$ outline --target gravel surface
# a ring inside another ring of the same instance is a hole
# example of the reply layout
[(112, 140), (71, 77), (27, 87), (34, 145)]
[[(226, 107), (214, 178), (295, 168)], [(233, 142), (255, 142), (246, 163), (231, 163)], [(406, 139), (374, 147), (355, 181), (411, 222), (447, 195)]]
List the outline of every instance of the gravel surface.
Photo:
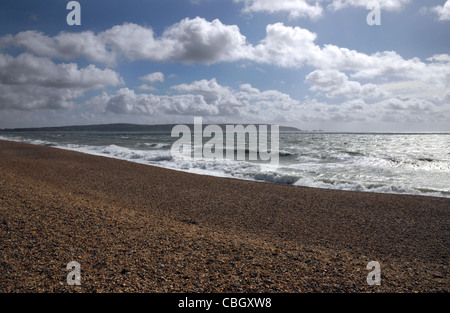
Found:
[[(326, 190), (204, 176), (180, 172), (118, 160), (47, 147), (0, 141), (0, 292), (269, 292), (449, 292), (449, 228), (450, 199), (430, 197)], [(381, 267), (381, 285), (368, 285), (366, 279), (370, 271), (366, 267), (370, 261), (378, 261)], [(66, 267), (70, 261), (77, 261), (81, 268), (81, 285), (68, 286), (67, 277), (71, 272)]]

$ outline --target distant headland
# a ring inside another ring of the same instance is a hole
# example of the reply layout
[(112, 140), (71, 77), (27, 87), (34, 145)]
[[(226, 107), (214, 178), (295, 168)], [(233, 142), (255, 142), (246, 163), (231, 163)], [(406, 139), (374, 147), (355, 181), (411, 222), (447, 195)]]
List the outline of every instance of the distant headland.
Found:
[[(147, 125), (143, 124), (121, 123), (114, 123), (112, 124), (81, 125), (67, 126), (45, 127), (23, 128), (18, 128), (0, 129), (1, 132), (52, 132), (73, 131), (80, 132), (84, 131), (115, 132), (145, 132), (149, 131), (170, 132), (176, 124), (167, 124)], [(304, 132), (298, 128), (285, 126), (280, 126), (279, 129), (280, 132)], [(192, 129), (194, 128), (194, 124), (185, 124)], [(217, 124), (223, 128), (230, 124)], [(204, 127), (209, 124), (203, 124)], [(242, 124), (245, 126), (248, 124)]]

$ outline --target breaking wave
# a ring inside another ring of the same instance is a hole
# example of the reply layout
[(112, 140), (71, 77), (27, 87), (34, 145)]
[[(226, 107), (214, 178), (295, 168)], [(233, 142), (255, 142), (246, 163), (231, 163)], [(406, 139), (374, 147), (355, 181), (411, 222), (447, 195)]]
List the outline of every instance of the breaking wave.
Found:
[(18, 141), (33, 144), (60, 148), (90, 154), (109, 157), (198, 174), (309, 187), (370, 192), (423, 195), (446, 197), (450, 198), (450, 153), (447, 143), (450, 135), (429, 135), (425, 138), (409, 135), (381, 135), (321, 134), (320, 138), (312, 135), (298, 134), (280, 135), (279, 164), (275, 165), (268, 163), (243, 160), (193, 158), (171, 154), (171, 145), (170, 138), (153, 135), (129, 136), (106, 135), (72, 134), (56, 134), (1, 134), (0, 139)]

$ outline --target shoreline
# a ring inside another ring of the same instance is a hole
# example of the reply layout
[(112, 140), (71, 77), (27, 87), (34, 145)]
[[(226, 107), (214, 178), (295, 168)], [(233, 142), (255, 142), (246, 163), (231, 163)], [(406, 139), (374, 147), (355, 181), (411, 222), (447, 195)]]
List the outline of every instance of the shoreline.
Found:
[(36, 144), (13, 140), (9, 140), (4, 138), (0, 138), (0, 141), (15, 142), (58, 149), (96, 156), (109, 158), (119, 160), (155, 167), (186, 173), (197, 175), (208, 176), (212, 177), (225, 178), (248, 181), (265, 183), (289, 186), (304, 188), (310, 188), (324, 190), (332, 190), (343, 191), (386, 194), (401, 195), (421, 196), (428, 197), (434, 197), (439, 198), (450, 199), (450, 196), (440, 195), (441, 196), (434, 194), (440, 191), (430, 191), (429, 194), (423, 192), (419, 194), (406, 192), (402, 193), (390, 192), (386, 192), (366, 190), (357, 190), (345, 189), (331, 188), (311, 186), (300, 185), (281, 183), (273, 181), (261, 180), (250, 178), (229, 176), (223, 175), (217, 175), (205, 173), (195, 172), (176, 168), (172, 168), (161, 166), (157, 164), (149, 164), (145, 162), (142, 162), (124, 158), (120, 158), (106, 154), (95, 153), (82, 151), (79, 151), (75, 149), (66, 148), (61, 146), (45, 145)]
[[(2, 282), (0, 292), (292, 292), (449, 292), (450, 281), (448, 264), (450, 229), (449, 225), (450, 199), (442, 197), (336, 190), (286, 185), (195, 174), (63, 149), (0, 140), (0, 237)], [(381, 286), (369, 286), (366, 281), (367, 273), (366, 266), (369, 261), (380, 261), (382, 279)], [(68, 286), (66, 265), (71, 261), (80, 262), (82, 270), (81, 286)]]

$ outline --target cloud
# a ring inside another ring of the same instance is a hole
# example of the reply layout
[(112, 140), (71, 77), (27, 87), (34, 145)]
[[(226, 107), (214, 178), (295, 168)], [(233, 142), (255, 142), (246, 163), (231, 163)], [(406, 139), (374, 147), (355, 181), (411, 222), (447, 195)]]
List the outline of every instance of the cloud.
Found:
[(260, 63), (271, 63), (283, 67), (300, 67), (306, 64), (310, 64), (316, 57), (315, 55), (321, 53), (320, 48), (314, 42), (317, 36), (316, 34), (299, 27), (287, 27), (282, 23), (277, 23), (266, 26), (266, 36), (259, 44), (252, 48), (250, 53), (248, 54), (252, 60)]
[(131, 23), (126, 23), (122, 25), (117, 25), (97, 35), (98, 41), (105, 46), (109, 45), (116, 56), (123, 56), (131, 60), (165, 61), (169, 59), (171, 54), (174, 53), (176, 43), (166, 38), (156, 38), (153, 30), (150, 28)]
[(395, 81), (381, 84), (378, 87), (398, 97), (410, 97), (430, 100), (437, 103), (441, 103), (444, 101), (446, 93), (450, 93), (450, 88), (447, 86), (441, 86), (436, 84), (424, 82), (419, 80), (403, 80), (399, 81)]
[(450, 55), (446, 54), (436, 54), (431, 57), (427, 58), (427, 61), (432, 62), (446, 63), (450, 63)]
[(62, 32), (52, 38), (36, 31), (27, 31), (21, 32), (14, 36), (8, 34), (0, 39), (0, 47), (14, 46), (27, 51), (36, 55), (54, 58), (71, 59), (81, 56), (91, 61), (114, 65), (120, 56), (133, 60), (166, 61), (197, 62), (207, 64), (225, 61), (233, 61), (241, 58), (246, 48), (245, 37), (240, 32), (236, 25), (225, 25), (216, 19), (211, 22), (199, 17), (192, 19), (186, 18), (166, 29), (160, 37), (155, 36), (154, 31), (150, 28), (131, 23), (115, 26), (103, 32), (96, 34), (90, 31), (75, 33)]
[(426, 63), (417, 58), (405, 60), (394, 51), (388, 51), (378, 52), (370, 55), (334, 45), (327, 44), (321, 47), (315, 43), (317, 35), (304, 28), (286, 26), (281, 23), (267, 25), (266, 36), (258, 45), (251, 47), (251, 52), (246, 55), (255, 62), (277, 65), (283, 67), (295, 67), (310, 66), (322, 70), (350, 71), (353, 78), (364, 78), (369, 79), (379, 77), (383, 77), (407, 79), (415, 79), (435, 83), (443, 86), (450, 84), (450, 67), (442, 61)]
[(138, 87), (139, 90), (148, 91), (158, 91), (158, 89), (152, 86), (145, 84), (143, 84)]
[[(322, 0), (322, 2), (329, 3), (328, 8), (335, 10), (339, 10), (344, 9), (350, 7), (360, 7), (367, 8), (367, 4), (372, 0)], [(380, 9), (387, 11), (398, 11), (402, 10), (405, 6), (411, 2), (411, 0), (376, 0), (380, 5)]]
[(49, 87), (62, 88), (84, 88), (95, 89), (104, 87), (110, 85), (115, 86), (124, 82), (115, 71), (109, 69), (101, 70), (92, 65), (79, 69), (76, 63), (68, 63), (56, 64), (48, 58), (38, 57), (25, 53), (15, 57), (5, 54), (0, 54), (0, 84), (15, 85), (31, 84)]
[(270, 14), (283, 12), (288, 13), (290, 18), (309, 17), (307, 18), (316, 19), (322, 16), (323, 9), (316, 1), (313, 5), (308, 3), (313, 1), (301, 0), (280, 0), (276, 1), (268, 0), (233, 0), (236, 2), (244, 2), (244, 7), (243, 12), (247, 13), (262, 12), (270, 13)]
[(140, 77), (140, 79), (144, 81), (149, 83), (160, 82), (164, 82), (164, 74), (161, 72), (156, 72)]
[[(309, 18), (313, 20), (323, 17), (324, 13), (323, 5), (329, 9), (334, 11), (344, 9), (350, 7), (361, 7), (366, 8), (370, 0), (279, 0), (275, 1), (269, 0), (234, 0), (234, 2), (240, 3), (244, 3), (243, 13), (257, 13), (262, 12), (270, 14), (285, 13), (292, 19), (297, 18)], [(400, 11), (412, 0), (377, 0), (383, 10), (390, 11)]]
[(186, 62), (198, 62), (208, 64), (215, 63), (221, 61), (234, 61), (242, 58), (246, 52), (246, 38), (241, 34), (237, 25), (223, 25), (220, 20), (216, 19), (210, 22), (198, 17), (194, 19), (187, 18), (176, 24), (170, 27), (163, 33), (162, 38), (168, 40), (173, 43), (174, 47), (173, 52), (170, 56), (171, 60)]
[(249, 84), (241, 84), (240, 87), (241, 92), (239, 94), (240, 99), (246, 99), (247, 103), (255, 108), (259, 108), (271, 110), (274, 109), (278, 110), (285, 111), (296, 108), (300, 103), (298, 100), (292, 99), (289, 95), (276, 90), (271, 90), (261, 91), (253, 87)]
[[(243, 123), (256, 121), (262, 123), (294, 123), (306, 129), (308, 124), (318, 128), (340, 127), (346, 125), (374, 125), (382, 130), (380, 122), (387, 126), (402, 123), (438, 123), (444, 125), (450, 117), (450, 112), (448, 108), (449, 90), (437, 99), (419, 98), (405, 93), (398, 96), (387, 93), (378, 98), (378, 94), (383, 89), (371, 84), (360, 84), (349, 79), (344, 73), (336, 72), (315, 71), (310, 73), (308, 81), (315, 84), (318, 92), (330, 93), (332, 100), (326, 102), (313, 98), (306, 97), (301, 101), (292, 99), (289, 95), (276, 90), (260, 90), (247, 83), (240, 84), (238, 88), (233, 88), (219, 84), (216, 79), (204, 79), (185, 84), (174, 85), (170, 88), (176, 93), (172, 95), (158, 95), (150, 93), (138, 93), (131, 89), (123, 88), (111, 93), (104, 92), (90, 99), (84, 105), (100, 114), (109, 113), (110, 118), (117, 120), (117, 116), (139, 118), (143, 123), (148, 120), (159, 121), (170, 121), (184, 117), (203, 116), (207, 122), (236, 122)], [(349, 98), (342, 101), (337, 95)], [(413, 88), (412, 84), (406, 88)]]
[(47, 109), (54, 109), (69, 108), (73, 106), (73, 101), (83, 95), (83, 90), (67, 88), (52, 88), (34, 85), (6, 85), (0, 84), (0, 110), (7, 109), (24, 110)]
[(443, 6), (437, 6), (432, 8), (431, 11), (437, 14), (439, 20), (442, 21), (449, 21), (450, 19), (450, 0), (447, 0)]
[(207, 102), (219, 106), (241, 106), (244, 104), (236, 96), (230, 88), (222, 86), (217, 83), (216, 79), (209, 80), (205, 80), (195, 81), (190, 84), (182, 84), (170, 87), (178, 92), (191, 93), (201, 95), (203, 99)]
[[(373, 84), (361, 84), (356, 80), (384, 78), (387, 84), (405, 81), (421, 82), (423, 86), (435, 86), (441, 92), (436, 96), (443, 99), (450, 83), (449, 54), (434, 55), (423, 61), (418, 58), (405, 59), (394, 51), (385, 51), (369, 54), (330, 44), (320, 45), (316, 44), (317, 34), (305, 28), (287, 26), (282, 23), (267, 24), (265, 37), (255, 44), (248, 43), (236, 25), (226, 25), (218, 20), (209, 21), (198, 17), (193, 19), (186, 18), (168, 28), (158, 37), (151, 28), (129, 23), (118, 25), (97, 34), (89, 31), (77, 33), (62, 32), (52, 37), (36, 31), (27, 31), (0, 37), (0, 48), (15, 47), (27, 51), (15, 57), (0, 53), (0, 82), (5, 93), (3, 106), (27, 108), (33, 104), (20, 105), (10, 97), (19, 90), (15, 86), (22, 85), (27, 95), (34, 88), (40, 97), (47, 93), (49, 106), (56, 107), (58, 102), (64, 108), (84, 90), (120, 85), (122, 81), (117, 73), (109, 69), (102, 70), (93, 65), (80, 69), (73, 63), (56, 64), (51, 58), (63, 60), (82, 57), (92, 61), (115, 64), (122, 58), (133, 60), (211, 64), (222, 62), (247, 61), (287, 68), (311, 67), (312, 71), (306, 78), (313, 91), (320, 92), (331, 98), (343, 96), (352, 99), (384, 98), (389, 96), (382, 90), (395, 91), (395, 85), (389, 90)], [(273, 90), (260, 91), (246, 84), (241, 85), (238, 90), (223, 86), (213, 79), (178, 85), (170, 88), (180, 94), (173, 96), (159, 96), (147, 94), (138, 94), (128, 88), (109, 96), (108, 101), (99, 101), (111, 112), (152, 114), (159, 111), (165, 114), (189, 114), (188, 109), (212, 116), (241, 116), (276, 112), (289, 117), (287, 112), (299, 103), (288, 95)], [(164, 80), (164, 74), (157, 72), (141, 77), (145, 83), (138, 88), (144, 91), (155, 91), (149, 84)], [(406, 5), (408, 1), (385, 1), (383, 5), (390, 5), (393, 9)], [(340, 1), (341, 6), (359, 6), (362, 1)], [(45, 101), (32, 102), (37, 107), (45, 107)], [(74, 88), (73, 94), (61, 92), (66, 88)], [(256, 1), (247, 1), (245, 5), (256, 5)], [(276, 7), (288, 2), (280, 1)], [(125, 103), (123, 99), (129, 99), (130, 103)], [(421, 99), (432, 100), (425, 96)], [(258, 2), (260, 6), (266, 2)]]
[(111, 112), (117, 114), (144, 114), (150, 116), (165, 114), (198, 115), (206, 116), (219, 114), (216, 106), (207, 103), (202, 96), (188, 94), (168, 96), (167, 95), (137, 94), (132, 90), (128, 88), (120, 88), (115, 94), (111, 95), (106, 94), (105, 92), (90, 101), (98, 105), (103, 105), (106, 112)]
[[(164, 82), (164, 74), (161, 72), (154, 72), (141, 77), (139, 79), (143, 81), (151, 84), (157, 82)], [(158, 89), (154, 87), (147, 84), (143, 84), (139, 86), (138, 89), (145, 91), (157, 91)]]
[(183, 84), (171, 87), (173, 89), (182, 92), (186, 92), (201, 95), (207, 103), (211, 103), (216, 105), (220, 108), (220, 112), (231, 114), (236, 109), (242, 107), (241, 113), (249, 110), (258, 111), (277, 109), (285, 110), (299, 104), (299, 102), (293, 99), (288, 95), (275, 90), (271, 90), (261, 91), (253, 87), (249, 84), (241, 84), (239, 90), (234, 90), (228, 87), (221, 86), (214, 78), (210, 80), (204, 80), (196, 81), (190, 84)]
[(368, 84), (362, 85), (356, 81), (350, 81), (345, 74), (336, 70), (315, 70), (306, 76), (305, 82), (309, 83), (311, 86), (310, 90), (315, 91), (324, 92), (326, 96), (331, 98), (343, 96), (349, 98), (361, 97), (362, 98), (378, 98), (387, 96), (388, 93), (373, 84)]
[(104, 41), (97, 35), (90, 31), (80, 32), (81, 33), (71, 32), (62, 32), (52, 38), (41, 32), (33, 30), (19, 32), (16, 36), (8, 35), (0, 38), (0, 47), (14, 46), (36, 55), (59, 59), (69, 60), (82, 56), (93, 62), (100, 62), (108, 64), (114, 63), (117, 57), (114, 51), (109, 50)]
[(111, 112), (117, 114), (131, 114), (152, 116), (171, 115), (186, 115), (190, 116), (197, 115), (217, 117), (248, 118), (254, 119), (256, 117), (267, 118), (273, 118), (273, 114), (280, 114), (280, 111), (291, 109), (300, 103), (288, 95), (275, 90), (260, 91), (248, 84), (242, 84), (238, 90), (221, 85), (214, 79), (195, 81), (189, 84), (181, 84), (170, 87), (179, 94), (172, 95), (156, 95), (149, 93), (143, 93), (139, 94), (128, 88), (122, 88), (111, 95), (104, 92), (88, 101), (89, 105), (98, 108), (103, 108), (105, 112)]
[(98, 39), (106, 45), (110, 45), (115, 55), (121, 55), (131, 60), (164, 61), (177, 61), (189, 63), (194, 62), (209, 64), (226, 61), (233, 61), (242, 57), (241, 53), (245, 48), (245, 37), (240, 33), (239, 28), (235, 25), (225, 25), (216, 19), (211, 22), (199, 17), (192, 19), (186, 18), (179, 22), (167, 28), (160, 37), (156, 37), (152, 29), (130, 23), (116, 26), (97, 35)]
[(380, 121), (394, 122), (423, 123), (443, 122), (448, 121), (450, 110), (442, 106), (438, 106), (432, 102), (427, 100), (409, 97), (398, 97), (396, 98), (391, 98), (383, 100), (375, 104), (379, 111), (378, 115)]
[[(198, 17), (193, 19), (186, 18), (166, 29), (161, 36), (157, 37), (151, 28), (129, 23), (116, 26), (98, 34), (90, 32), (72, 33), (61, 33), (52, 38), (35, 31), (22, 32), (14, 36), (8, 35), (0, 38), (0, 47), (16, 46), (31, 53), (46, 57), (67, 59), (79, 57), (84, 57), (92, 61), (101, 61), (107, 64), (117, 63), (119, 57), (124, 57), (130, 60), (211, 64), (244, 60), (284, 67), (298, 68), (308, 66), (321, 70), (349, 71), (352, 78), (362, 78), (391, 77), (424, 80), (443, 85), (450, 84), (450, 67), (433, 56), (427, 64), (418, 58), (404, 59), (394, 51), (382, 51), (370, 55), (354, 50), (329, 44), (322, 46), (316, 44), (317, 35), (309, 30), (299, 27), (286, 26), (282, 23), (269, 24), (266, 28), (266, 36), (255, 45), (248, 43), (236, 25), (225, 25), (218, 20), (209, 21)], [(406, 1), (386, 1), (385, 5), (389, 5), (393, 8)], [(342, 5), (358, 5), (359, 1), (342, 2)]]
[(20, 54), (16, 57), (0, 53), (0, 109), (10, 108), (22, 110), (44, 108), (65, 108), (71, 106), (73, 100), (83, 95), (86, 90), (102, 88), (108, 86), (116, 86), (124, 83), (117, 73), (109, 69), (102, 70), (92, 65), (79, 69), (77, 65), (73, 63), (65, 64), (57, 64), (48, 58), (41, 57), (37, 57), (27, 53)]
[(351, 99), (341, 102), (334, 103), (322, 102), (314, 98), (303, 101), (298, 110), (296, 115), (290, 115), (300, 123), (317, 123), (328, 128), (330, 124), (342, 126), (347, 123), (353, 123), (377, 125), (381, 123), (385, 123), (393, 125), (401, 123), (412, 123), (429, 124), (438, 123), (445, 125), (446, 121), (450, 118), (450, 110), (445, 106), (440, 106), (428, 100), (411, 97), (389, 97), (375, 102), (369, 102), (361, 98)]

